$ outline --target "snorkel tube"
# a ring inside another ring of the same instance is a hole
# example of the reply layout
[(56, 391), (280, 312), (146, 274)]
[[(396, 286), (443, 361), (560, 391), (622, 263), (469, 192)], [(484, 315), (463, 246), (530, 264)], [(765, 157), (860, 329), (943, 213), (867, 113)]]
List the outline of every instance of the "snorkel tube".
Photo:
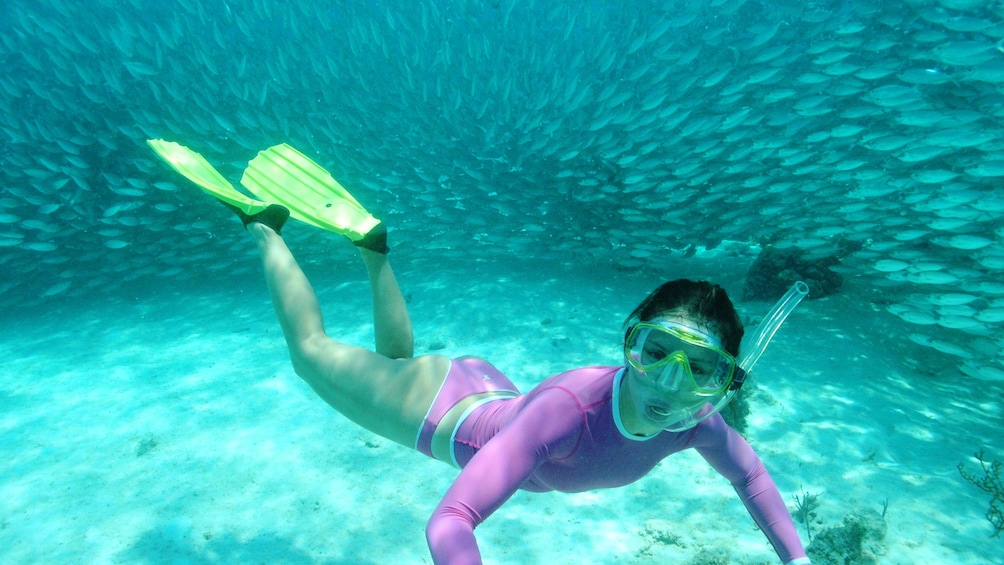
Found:
[(763, 354), (767, 346), (781, 325), (794, 309), (809, 292), (808, 284), (798, 280), (771, 309), (757, 327), (756, 331), (746, 339), (740, 349), (744, 352), (737, 366), (746, 374), (744, 380), (748, 379), (753, 367)]
[(756, 331), (742, 342), (740, 349), (743, 354), (737, 365), (738, 369), (732, 383), (727, 391), (716, 401), (710, 401), (696, 413), (687, 415), (679, 421), (663, 428), (669, 431), (678, 432), (692, 428), (702, 421), (719, 412), (734, 398), (743, 384), (749, 381), (752, 368), (763, 354), (767, 346), (782, 324), (795, 308), (808, 294), (809, 288), (806, 283), (798, 280), (770, 310), (757, 327)]

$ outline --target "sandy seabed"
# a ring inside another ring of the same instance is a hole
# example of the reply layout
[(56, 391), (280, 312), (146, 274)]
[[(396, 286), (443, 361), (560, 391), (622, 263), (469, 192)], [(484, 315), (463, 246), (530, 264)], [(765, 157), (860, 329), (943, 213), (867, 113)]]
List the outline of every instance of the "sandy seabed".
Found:
[[(353, 425), (322, 402), (293, 372), (260, 277), (223, 290), (160, 289), (127, 297), (98, 297), (86, 304), (56, 304), (42, 316), (26, 314), (7, 323), (0, 339), (0, 450), (0, 562), (14, 563), (431, 563), (424, 537), (425, 522), (457, 471)], [(814, 535), (839, 526), (846, 515), (868, 509), (885, 513), (886, 538), (872, 546), (881, 564), (1002, 564), (1004, 545), (984, 516), (990, 498), (960, 477), (956, 465), (984, 447), (989, 457), (1004, 458), (1004, 385), (915, 370), (930, 353), (896, 338), (897, 319), (856, 297), (852, 280), (841, 294), (801, 304), (758, 365), (747, 434), (793, 509), (795, 495), (818, 494), (819, 506), (809, 528)], [(404, 254), (393, 257), (412, 312), (419, 352), (485, 356), (525, 390), (552, 374), (581, 365), (617, 363), (622, 318), (662, 277), (628, 271), (452, 260), (409, 260)], [(708, 555), (732, 564), (776, 563), (776, 556), (727, 483), (693, 451), (670, 456), (646, 478), (625, 488), (570, 495), (519, 493), (476, 531), (486, 563), (709, 563)], [(371, 343), (370, 303), (361, 265), (348, 253), (305, 268), (317, 287), (330, 335), (360, 346)], [(674, 273), (722, 282), (746, 316), (762, 315), (771, 304), (741, 301), (742, 261), (691, 257)]]

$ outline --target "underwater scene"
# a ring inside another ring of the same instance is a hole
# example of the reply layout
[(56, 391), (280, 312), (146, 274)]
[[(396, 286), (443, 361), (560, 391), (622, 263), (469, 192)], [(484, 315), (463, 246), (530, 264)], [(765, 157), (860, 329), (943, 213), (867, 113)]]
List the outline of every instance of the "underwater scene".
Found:
[[(624, 365), (624, 320), (655, 286), (677, 278), (712, 281), (727, 289), (750, 335), (791, 285), (803, 280), (810, 291), (778, 331), (725, 417), (761, 456), (814, 564), (1003, 564), (1004, 548), (1004, 3), (994, 0), (701, 0), (671, 1), (415, 0), (4, 0), (0, 8), (0, 264), (0, 563), (432, 563), (425, 526), (459, 471), (359, 427), (326, 405), (294, 371), (252, 238), (230, 211), (158, 157), (146, 140), (176, 141), (201, 155), (235, 188), (258, 152), (286, 142), (323, 167), (389, 230), (390, 255), (414, 325), (416, 353), (484, 357), (524, 391), (565, 370), (596, 365)], [(485, 563), (768, 564), (779, 557), (727, 480), (692, 449), (673, 454), (632, 485), (573, 493), (519, 491), (475, 530)], [(318, 294), (328, 336), (371, 349), (375, 331), (367, 272), (349, 241), (293, 216), (281, 233)]]

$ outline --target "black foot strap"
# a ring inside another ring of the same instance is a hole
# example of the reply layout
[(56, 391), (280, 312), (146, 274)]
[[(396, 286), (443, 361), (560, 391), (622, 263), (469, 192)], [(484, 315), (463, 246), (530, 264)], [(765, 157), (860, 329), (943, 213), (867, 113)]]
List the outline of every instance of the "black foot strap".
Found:
[(234, 206), (221, 201), (225, 206), (233, 211), (241, 220), (245, 228), (251, 223), (260, 223), (267, 226), (280, 235), (282, 227), (288, 218), (290, 213), (288, 209), (283, 206), (276, 204), (272, 204), (262, 211), (252, 215), (248, 215), (238, 208)]
[(387, 242), (387, 230), (382, 222), (372, 228), (370, 232), (366, 234), (363, 239), (353, 242), (354, 245), (382, 254), (386, 254), (390, 251)]

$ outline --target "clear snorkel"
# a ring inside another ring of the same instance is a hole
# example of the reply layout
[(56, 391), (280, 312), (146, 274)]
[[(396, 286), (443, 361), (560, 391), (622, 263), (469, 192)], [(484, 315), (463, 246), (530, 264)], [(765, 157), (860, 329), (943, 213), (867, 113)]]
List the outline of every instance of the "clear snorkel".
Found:
[(744, 339), (740, 349), (742, 356), (738, 363), (739, 368), (745, 373), (744, 380), (749, 377), (753, 367), (763, 354), (767, 346), (782, 324), (794, 309), (809, 292), (808, 284), (798, 280), (773, 307), (759, 324), (755, 332)]

